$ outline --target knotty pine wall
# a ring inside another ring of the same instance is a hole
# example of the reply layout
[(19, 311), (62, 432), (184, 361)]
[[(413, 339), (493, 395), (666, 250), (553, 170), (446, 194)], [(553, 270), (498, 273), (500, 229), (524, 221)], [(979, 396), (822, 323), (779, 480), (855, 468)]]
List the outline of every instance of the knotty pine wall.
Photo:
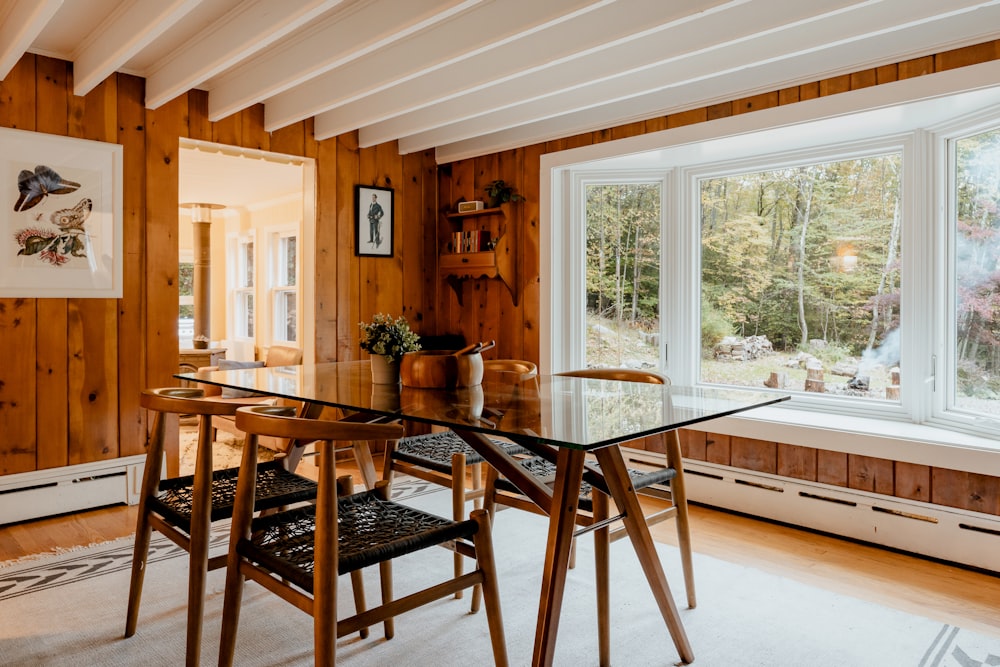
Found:
[[(439, 290), (439, 327), (464, 333), (468, 340), (497, 340), (497, 356), (538, 360), (539, 354), (539, 245), (538, 212), (540, 155), (548, 153), (721, 118), (998, 59), (1000, 48), (999, 40), (696, 109), (500, 153), (450, 163), (439, 168), (439, 194), (441, 213), (454, 209), (456, 201), (482, 199), (484, 185), (499, 177), (514, 185), (527, 201), (509, 206), (507, 218), (519, 257), (517, 284), (522, 294), (517, 306), (505, 286), (496, 280), (465, 281), (461, 309), (451, 289)], [(682, 443), (685, 457), (757, 471), (993, 514), (1000, 515), (1000, 478), (991, 476), (816, 449), (805, 443), (780, 443), (683, 430)], [(662, 449), (658, 441), (647, 442), (648, 449)], [(439, 232), (447, 231), (448, 225), (439, 219)]]
[[(436, 333), (434, 316), (436, 239), (425, 239), (423, 222), (436, 216), (436, 169), (432, 152), (399, 156), (395, 143), (359, 150), (355, 133), (320, 142), (313, 140), (310, 120), (269, 134), (263, 130), (263, 111), (260, 105), (217, 122), (207, 121), (207, 95), (195, 90), (155, 110), (144, 109), (144, 80), (130, 75), (114, 74), (84, 98), (72, 95), (72, 68), (69, 62), (28, 54), (0, 84), (0, 126), (124, 145), (124, 293), (122, 299), (0, 299), (0, 349), (5, 350), (0, 369), (0, 474), (18, 473), (144, 453), (146, 418), (139, 406), (139, 392), (145, 387), (174, 385), (172, 374), (178, 367), (177, 307), (178, 141), (183, 137), (315, 158), (317, 166), (316, 276), (308, 278), (316, 283), (316, 360), (358, 359), (358, 323), (377, 311), (405, 315), (420, 333)], [(357, 183), (395, 188), (395, 257), (391, 258), (357, 258), (353, 251), (354, 187)], [(167, 460), (172, 473), (177, 471), (176, 441)]]

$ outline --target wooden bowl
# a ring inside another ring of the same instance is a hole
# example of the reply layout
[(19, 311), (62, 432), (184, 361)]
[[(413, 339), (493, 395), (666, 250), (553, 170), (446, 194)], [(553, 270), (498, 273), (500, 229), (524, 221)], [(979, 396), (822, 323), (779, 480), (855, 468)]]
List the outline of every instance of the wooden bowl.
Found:
[(452, 351), (423, 350), (404, 354), (400, 367), (400, 378), (404, 386), (426, 388), (452, 388), (476, 386), (482, 382), (483, 374), (483, 360), (480, 353), (455, 355)]

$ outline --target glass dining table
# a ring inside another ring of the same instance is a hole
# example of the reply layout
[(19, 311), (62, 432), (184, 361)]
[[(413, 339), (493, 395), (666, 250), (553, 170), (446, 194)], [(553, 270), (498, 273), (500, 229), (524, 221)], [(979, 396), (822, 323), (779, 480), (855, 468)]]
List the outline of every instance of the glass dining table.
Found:
[[(630, 540), (681, 660), (689, 664), (695, 657), (683, 627), (636, 494), (630, 482), (620, 445), (634, 440), (787, 400), (789, 395), (762, 391), (652, 384), (543, 374), (529, 378), (510, 372), (487, 373), (479, 386), (453, 389), (430, 389), (373, 383), (368, 360), (176, 374), (177, 378), (302, 401), (304, 415), (316, 417), (325, 407), (340, 408), (347, 419), (402, 420), (451, 428), (550, 517), (533, 651), (532, 665), (551, 665), (577, 514), (580, 486), (586, 465), (589, 480), (599, 476), (599, 488), (606, 489), (619, 509)], [(508, 438), (533, 452), (555, 460), (556, 476), (551, 486), (537, 479), (487, 436)], [(597, 459), (597, 468), (586, 462), (588, 453)]]

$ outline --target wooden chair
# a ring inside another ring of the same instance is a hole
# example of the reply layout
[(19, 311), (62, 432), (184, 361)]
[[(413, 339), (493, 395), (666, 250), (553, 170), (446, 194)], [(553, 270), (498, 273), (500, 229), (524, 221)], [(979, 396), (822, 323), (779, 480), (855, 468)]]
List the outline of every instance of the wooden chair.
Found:
[[(637, 493), (669, 502), (667, 507), (646, 515), (648, 525), (675, 517), (686, 592), (689, 608), (695, 608), (696, 602), (688, 511), (679, 438), (676, 430), (666, 434), (666, 455), (662, 465), (648, 470), (628, 469), (629, 476)], [(594, 532), (598, 617), (599, 658), (601, 666), (610, 664), (610, 610), (609, 555), (610, 543), (627, 535), (624, 527), (620, 525), (613, 529), (609, 527), (610, 508), (608, 495), (585, 481), (581, 486), (577, 524)], [(499, 477), (491, 467), (487, 475), (484, 505), (492, 518), (495, 514), (497, 503), (538, 513), (542, 511), (506, 479)], [(569, 371), (559, 375), (660, 384), (670, 384), (668, 377), (652, 371), (610, 368)], [(555, 474), (554, 454), (552, 459), (536, 456), (524, 459), (520, 464), (551, 485)], [(587, 464), (599, 472), (597, 463)]]
[[(240, 403), (205, 400), (203, 391), (197, 388), (160, 388), (141, 392), (140, 406), (155, 413), (146, 458), (139, 501), (125, 633), (126, 638), (136, 633), (142, 589), (152, 530), (157, 530), (189, 553), (187, 632), (186, 648), (187, 664), (193, 665), (199, 662), (206, 572), (225, 565), (225, 555), (209, 558), (210, 524), (232, 517), (238, 467), (214, 470), (212, 460), (211, 418), (220, 415), (234, 415)], [(286, 470), (283, 451), (275, 460), (260, 465), (258, 469), (256, 509), (269, 509), (315, 498), (317, 484)], [(168, 479), (162, 477), (166, 414), (197, 415), (199, 422), (198, 444), (194, 474)], [(256, 444), (251, 451), (257, 453)]]
[[(475, 509), (481, 508), (484, 491), (482, 471), (484, 459), (455, 433), (450, 430), (401, 438), (397, 443), (387, 445), (383, 462), (383, 479), (391, 484), (395, 472), (403, 473), (450, 488), (452, 492), (452, 513), (455, 521), (464, 519), (466, 503), (472, 499)], [(485, 360), (484, 373), (517, 373), (523, 381), (537, 376), (537, 367), (533, 362), (517, 360)], [(512, 455), (523, 454), (525, 450), (509, 441), (494, 439)], [(455, 553), (455, 575), (460, 577), (463, 567), (463, 556)], [(471, 491), (467, 487), (467, 474), (471, 474)], [(474, 598), (473, 611), (478, 607), (478, 598)], [(462, 598), (462, 591), (458, 591), (456, 598)]]
[[(232, 528), (222, 624), (219, 665), (233, 665), (244, 580), (248, 577), (314, 617), (315, 665), (335, 665), (336, 639), (449, 595), (462, 588), (481, 584), (496, 665), (507, 665), (507, 659), (488, 515), (482, 509), (475, 512), (470, 520), (454, 522), (388, 500), (389, 484), (381, 481), (375, 490), (338, 498), (334, 441), (364, 439), (394, 440), (403, 433), (400, 425), (325, 421), (284, 416), (277, 407), (256, 406), (237, 410), (237, 426), (248, 434), (248, 447), (244, 450)], [(317, 440), (319, 464), (319, 492), (316, 504), (252, 519), (256, 458), (249, 454), (255, 439), (263, 434), (281, 438)], [(478, 563), (477, 570), (393, 601), (391, 559), (445, 543)], [(383, 594), (381, 606), (337, 620), (337, 575), (352, 572), (374, 564), (380, 565)], [(386, 638), (392, 637), (392, 625), (386, 624)], [(287, 548), (294, 541), (295, 550)]]

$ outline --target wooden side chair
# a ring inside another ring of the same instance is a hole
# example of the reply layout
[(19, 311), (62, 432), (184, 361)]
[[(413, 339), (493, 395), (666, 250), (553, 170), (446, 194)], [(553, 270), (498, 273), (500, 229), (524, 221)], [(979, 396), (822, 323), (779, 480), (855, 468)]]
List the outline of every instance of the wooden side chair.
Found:
[[(453, 431), (447, 431), (404, 437), (396, 443), (387, 445), (383, 462), (383, 479), (391, 483), (396, 472), (408, 474), (421, 479), (450, 488), (452, 492), (452, 516), (457, 522), (464, 518), (467, 501), (473, 501), (475, 510), (481, 508), (484, 491), (482, 468), (485, 460)], [(518, 373), (522, 381), (537, 377), (537, 365), (529, 361), (515, 360), (485, 360), (483, 373)], [(512, 455), (524, 454), (525, 450), (519, 446), (506, 440), (493, 439)], [(461, 575), (463, 566), (463, 556), (455, 553), (455, 575)], [(467, 486), (467, 475), (471, 475), (471, 490)], [(478, 607), (478, 599), (473, 601), (473, 612)], [(462, 598), (462, 591), (458, 591), (456, 598)]]
[[(341, 440), (396, 440), (402, 433), (401, 425), (337, 422), (299, 418), (282, 413), (280, 408), (258, 406), (238, 409), (236, 419), (238, 427), (249, 434), (242, 461), (231, 535), (222, 625), (219, 665), (233, 665), (244, 581), (247, 577), (313, 616), (315, 665), (335, 665), (336, 639), (471, 586), (482, 585), (495, 664), (507, 665), (507, 658), (488, 514), (478, 509), (468, 521), (451, 521), (388, 500), (389, 485), (383, 481), (373, 490), (338, 498), (334, 441)], [(249, 452), (258, 436), (318, 440), (319, 490), (317, 503), (253, 519), (252, 514), (257, 461)], [(394, 601), (392, 595), (391, 559), (426, 548), (445, 544), (477, 562), (476, 570)], [(382, 605), (337, 620), (337, 576), (377, 564), (381, 567)], [(392, 627), (386, 624), (386, 638), (392, 637)]]
[[(196, 388), (159, 388), (141, 392), (140, 406), (155, 413), (147, 453), (139, 502), (125, 632), (125, 637), (135, 635), (152, 530), (157, 530), (189, 553), (188, 598), (186, 651), (187, 665), (199, 664), (206, 572), (225, 565), (225, 554), (209, 558), (210, 527), (212, 523), (232, 517), (238, 467), (213, 471), (211, 429), (211, 418), (220, 415), (234, 415), (240, 403), (205, 400), (203, 390)], [(313, 481), (295, 475), (285, 468), (283, 452), (275, 460), (261, 464), (257, 470), (257, 509), (275, 508), (315, 498), (317, 487)], [(196, 415), (199, 422), (198, 443), (194, 474), (164, 480), (162, 476), (166, 414)], [(256, 442), (250, 452), (257, 453)]]
[[(688, 604), (693, 609), (696, 605), (687, 498), (685, 488), (679, 437), (676, 430), (666, 434), (666, 454), (662, 465), (648, 470), (628, 469), (629, 475), (636, 492), (667, 502), (667, 507), (648, 513), (645, 517), (648, 526), (673, 517), (677, 519), (677, 532)], [(598, 616), (599, 660), (602, 666), (610, 664), (610, 606), (609, 555), (611, 542), (628, 535), (623, 525), (610, 529), (610, 496), (587, 483), (586, 479), (581, 486), (577, 524), (594, 533)], [(540, 509), (507, 480), (490, 468), (487, 475), (484, 505), (493, 518), (498, 504), (540, 513)], [(566, 372), (559, 375), (660, 384), (669, 384), (669, 378), (659, 373), (644, 370), (611, 368), (607, 369), (586, 369)], [(521, 464), (542, 480), (552, 485), (555, 475), (554, 452), (552, 458), (535, 456), (522, 460)], [(600, 471), (597, 463), (587, 463), (595, 470)]]

